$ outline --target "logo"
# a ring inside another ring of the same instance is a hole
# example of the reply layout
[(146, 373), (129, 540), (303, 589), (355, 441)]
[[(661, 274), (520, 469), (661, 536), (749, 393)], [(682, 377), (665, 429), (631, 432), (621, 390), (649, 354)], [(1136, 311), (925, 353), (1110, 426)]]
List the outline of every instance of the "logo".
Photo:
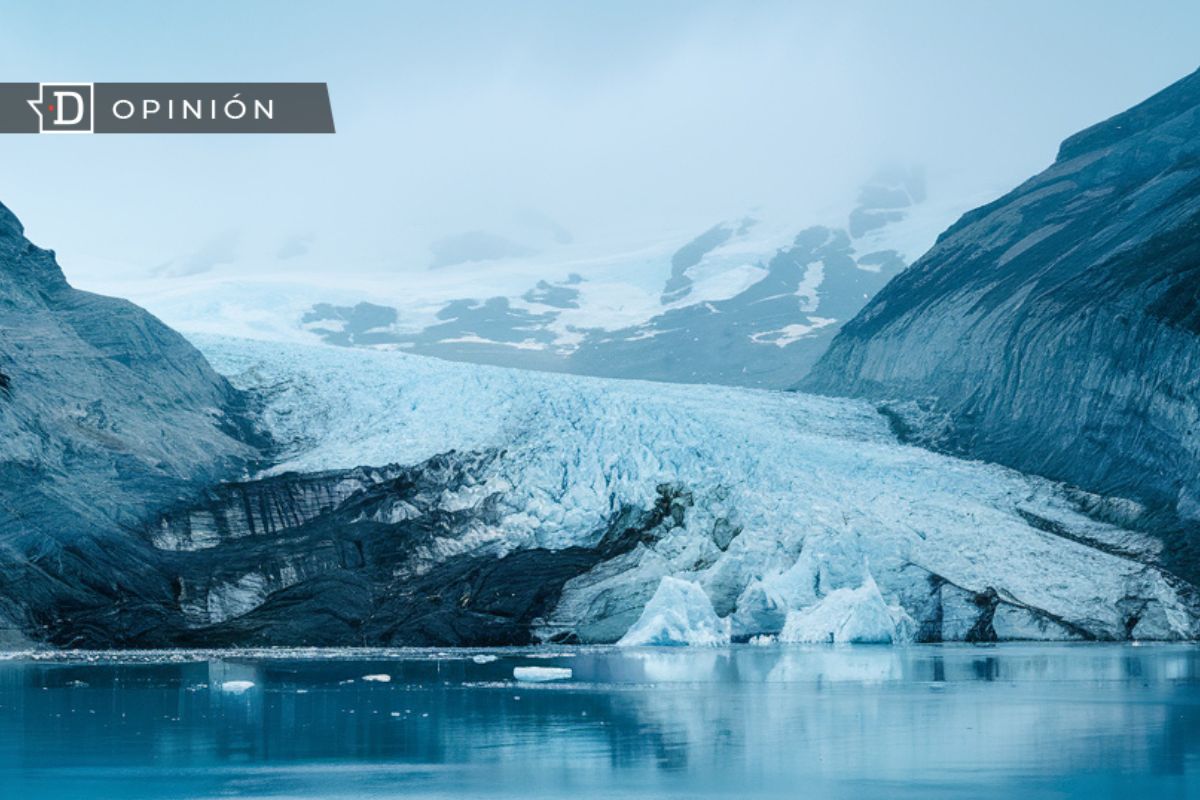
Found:
[(334, 134), (335, 128), (327, 83), (138, 83), (78, 82), (14, 83), (0, 82), (0, 134), (18, 133), (149, 134)]
[(92, 133), (94, 122), (94, 88), (92, 83), (40, 83), (38, 99), (27, 101), (38, 115), (41, 133)]

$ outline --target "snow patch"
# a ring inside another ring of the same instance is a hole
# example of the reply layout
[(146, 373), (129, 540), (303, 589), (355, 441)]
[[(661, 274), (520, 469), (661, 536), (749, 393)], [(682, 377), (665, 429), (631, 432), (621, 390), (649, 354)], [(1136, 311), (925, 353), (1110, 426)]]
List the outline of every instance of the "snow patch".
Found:
[(809, 324), (789, 324), (779, 329), (751, 334), (751, 340), (760, 344), (773, 344), (781, 348), (812, 335), (819, 330), (838, 321), (834, 318), (828, 318), (813, 316), (808, 316)]

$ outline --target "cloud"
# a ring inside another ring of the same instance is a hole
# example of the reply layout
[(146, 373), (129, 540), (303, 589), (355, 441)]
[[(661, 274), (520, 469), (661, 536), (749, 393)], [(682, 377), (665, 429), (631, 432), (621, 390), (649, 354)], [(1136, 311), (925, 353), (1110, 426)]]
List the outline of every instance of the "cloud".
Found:
[(276, 256), (279, 260), (284, 260), (301, 256), (309, 252), (313, 239), (311, 236), (303, 235), (296, 235), (290, 237), (284, 241), (277, 251)]
[(237, 231), (230, 230), (222, 233), (209, 240), (191, 254), (162, 264), (153, 271), (157, 274), (169, 277), (182, 277), (200, 274), (211, 271), (216, 266), (233, 263), (237, 260), (240, 235)]
[(485, 261), (535, 255), (537, 250), (513, 241), (503, 236), (482, 231), (468, 231), (463, 233), (447, 236), (433, 242), (430, 247), (433, 257), (430, 266), (435, 269), (473, 261)]

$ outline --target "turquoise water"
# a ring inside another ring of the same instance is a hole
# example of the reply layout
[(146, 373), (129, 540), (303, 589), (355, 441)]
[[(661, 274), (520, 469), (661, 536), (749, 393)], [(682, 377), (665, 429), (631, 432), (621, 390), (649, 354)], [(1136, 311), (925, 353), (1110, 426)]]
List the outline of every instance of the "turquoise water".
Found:
[[(1200, 648), (1168, 645), (1005, 645), (993, 647), (923, 646), (904, 648), (737, 647), (709, 650), (578, 649), (487, 651), (495, 660), (471, 658), (485, 651), (382, 651), (143, 655), (82, 654), (64, 660), (18, 656), (0, 661), (0, 798), (50, 798), (727, 797), (1200, 797)], [(514, 667), (568, 667), (571, 679), (538, 684), (513, 681)]]

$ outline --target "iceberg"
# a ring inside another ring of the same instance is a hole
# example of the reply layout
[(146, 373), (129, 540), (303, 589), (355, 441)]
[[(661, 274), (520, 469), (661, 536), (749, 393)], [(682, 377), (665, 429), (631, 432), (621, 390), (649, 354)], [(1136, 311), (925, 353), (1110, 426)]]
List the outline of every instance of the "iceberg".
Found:
[(221, 687), (222, 691), (233, 694), (242, 694), (255, 686), (254, 682), (246, 680), (231, 680), (222, 682)]
[(873, 578), (868, 574), (860, 587), (853, 589), (836, 589), (811, 606), (802, 610), (789, 612), (778, 640), (789, 643), (875, 643), (892, 644), (912, 641), (916, 624), (904, 609), (898, 605), (888, 605)]
[(718, 617), (704, 589), (697, 584), (683, 579), (668, 576), (663, 578), (653, 596), (644, 608), (640, 617), (618, 642), (619, 646), (721, 645), (730, 643), (730, 621)]
[(512, 674), (516, 680), (524, 682), (547, 682), (561, 680), (569, 680), (574, 672), (569, 668), (547, 667), (515, 667)]

